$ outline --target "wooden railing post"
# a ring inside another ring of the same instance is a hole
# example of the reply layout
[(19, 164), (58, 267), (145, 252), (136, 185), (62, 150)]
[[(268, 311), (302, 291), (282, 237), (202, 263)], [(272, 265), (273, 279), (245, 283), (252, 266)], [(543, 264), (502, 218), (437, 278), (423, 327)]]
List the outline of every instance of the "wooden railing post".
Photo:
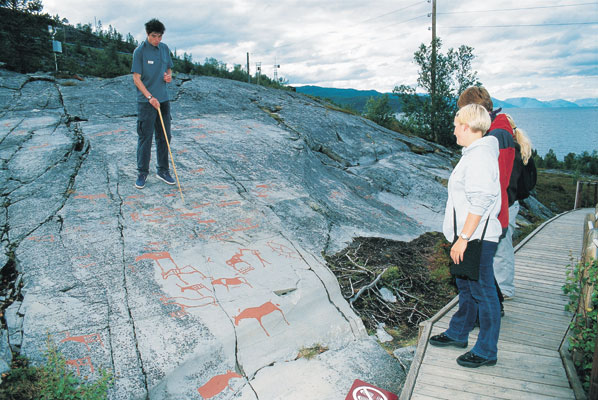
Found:
[(598, 338), (595, 341), (595, 348), (594, 352), (593, 359), (592, 369), (590, 382), (589, 399), (598, 399)]
[(581, 183), (578, 179), (576, 187), (576, 191), (574, 205), (574, 210), (578, 208), (578, 203), (580, 196), (580, 185)]

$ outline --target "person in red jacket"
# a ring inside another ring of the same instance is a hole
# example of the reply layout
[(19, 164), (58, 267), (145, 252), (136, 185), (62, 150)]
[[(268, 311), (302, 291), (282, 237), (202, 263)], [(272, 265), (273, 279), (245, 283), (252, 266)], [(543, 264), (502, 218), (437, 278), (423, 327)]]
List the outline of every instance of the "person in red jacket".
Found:
[[(502, 109), (493, 110), (493, 103), (490, 95), (484, 87), (480, 86), (474, 86), (466, 89), (459, 97), (457, 104), (460, 109), (469, 104), (480, 104), (487, 110), (490, 115), (492, 122), (490, 127), (486, 135), (495, 136), (499, 143), (499, 156), (498, 161), (499, 167), (501, 194), (501, 210), (498, 217), (501, 224), (503, 234), (498, 244), (495, 256), (494, 269), (514, 269), (514, 251), (511, 240), (504, 240), (508, 232), (510, 220), (513, 226), (515, 214), (510, 219), (509, 212), (512, 203), (509, 198), (508, 192), (511, 179), (511, 175), (516, 161), (517, 146), (514, 137), (514, 133), (506, 114), (499, 114)], [(495, 282), (497, 288), (497, 292), (500, 302), (502, 314), (504, 296), (500, 287), (500, 282)], [(516, 214), (516, 209), (511, 210)], [(519, 163), (522, 161), (519, 156)], [(510, 261), (513, 265), (508, 265)], [(507, 294), (512, 297), (512, 293)]]
[(466, 89), (459, 97), (457, 104), (459, 108), (469, 104), (480, 104), (489, 112), (492, 122), (487, 134), (497, 138), (499, 143), (499, 167), (501, 191), (501, 210), (498, 218), (503, 229), (503, 234), (507, 230), (509, 222), (509, 214), (508, 212), (509, 204), (507, 191), (509, 184), (515, 158), (515, 142), (513, 138), (513, 132), (510, 123), (505, 114), (499, 114), (501, 108), (493, 112), (493, 102), (487, 90), (481, 86), (474, 86)]

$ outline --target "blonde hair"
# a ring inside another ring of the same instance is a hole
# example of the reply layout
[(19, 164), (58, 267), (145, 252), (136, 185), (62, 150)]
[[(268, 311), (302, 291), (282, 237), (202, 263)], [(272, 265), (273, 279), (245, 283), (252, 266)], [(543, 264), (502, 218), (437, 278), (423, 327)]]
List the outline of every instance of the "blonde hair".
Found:
[(488, 111), (481, 105), (477, 104), (468, 104), (463, 107), (456, 113), (455, 118), (457, 122), (468, 125), (472, 131), (481, 131), (484, 135), (490, 127), (491, 121)]
[(514, 121), (510, 115), (505, 114), (513, 130), (515, 136), (515, 140), (520, 146), (521, 155), (524, 166), (525, 164), (526, 166), (532, 153), (532, 143), (528, 136), (526, 135), (524, 131), (518, 128), (517, 127)]

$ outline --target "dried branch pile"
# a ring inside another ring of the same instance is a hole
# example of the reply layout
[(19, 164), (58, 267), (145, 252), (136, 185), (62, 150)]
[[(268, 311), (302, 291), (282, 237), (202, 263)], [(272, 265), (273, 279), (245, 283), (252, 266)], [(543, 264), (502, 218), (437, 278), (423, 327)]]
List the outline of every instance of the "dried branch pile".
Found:
[(345, 249), (335, 255), (326, 257), (328, 266), (338, 279), (343, 296), (362, 319), (368, 330), (376, 330), (379, 323), (385, 323), (387, 327), (399, 332), (401, 336), (410, 337), (416, 333), (418, 324), (432, 316), (457, 294), (448, 271), (448, 244), (438, 232), (424, 234), (410, 243), (377, 238), (357, 238)]

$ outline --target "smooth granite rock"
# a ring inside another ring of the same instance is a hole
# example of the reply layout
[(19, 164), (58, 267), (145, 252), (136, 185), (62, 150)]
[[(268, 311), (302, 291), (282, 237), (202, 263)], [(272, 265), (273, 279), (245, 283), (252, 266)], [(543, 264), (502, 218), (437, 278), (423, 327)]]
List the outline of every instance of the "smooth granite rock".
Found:
[[(13, 262), (19, 274), (21, 302), (9, 307), (8, 343), (35, 362), (42, 362), (48, 333), (77, 375), (95, 380), (101, 368), (113, 370), (117, 378), (109, 399), (268, 399), (344, 398), (355, 378), (398, 393), (406, 375), (400, 364), (368, 336), (362, 323), (341, 294), (335, 276), (327, 269), (322, 254), (338, 252), (356, 236), (373, 236), (409, 241), (427, 231), (440, 230), (453, 156), (442, 147), (386, 130), (360, 117), (330, 109), (324, 104), (300, 94), (215, 78), (178, 76), (170, 86), (173, 121), (172, 153), (185, 202), (176, 186), (166, 185), (151, 173), (143, 190), (136, 189), (136, 116), (135, 93), (131, 75), (110, 79), (90, 78), (80, 81), (55, 80), (51, 75), (22, 75), (0, 70), (0, 168), (3, 209), (0, 215), (3, 266)], [(301, 349), (319, 345), (328, 349), (313, 359), (297, 358)], [(154, 153), (150, 169), (155, 172)]]

